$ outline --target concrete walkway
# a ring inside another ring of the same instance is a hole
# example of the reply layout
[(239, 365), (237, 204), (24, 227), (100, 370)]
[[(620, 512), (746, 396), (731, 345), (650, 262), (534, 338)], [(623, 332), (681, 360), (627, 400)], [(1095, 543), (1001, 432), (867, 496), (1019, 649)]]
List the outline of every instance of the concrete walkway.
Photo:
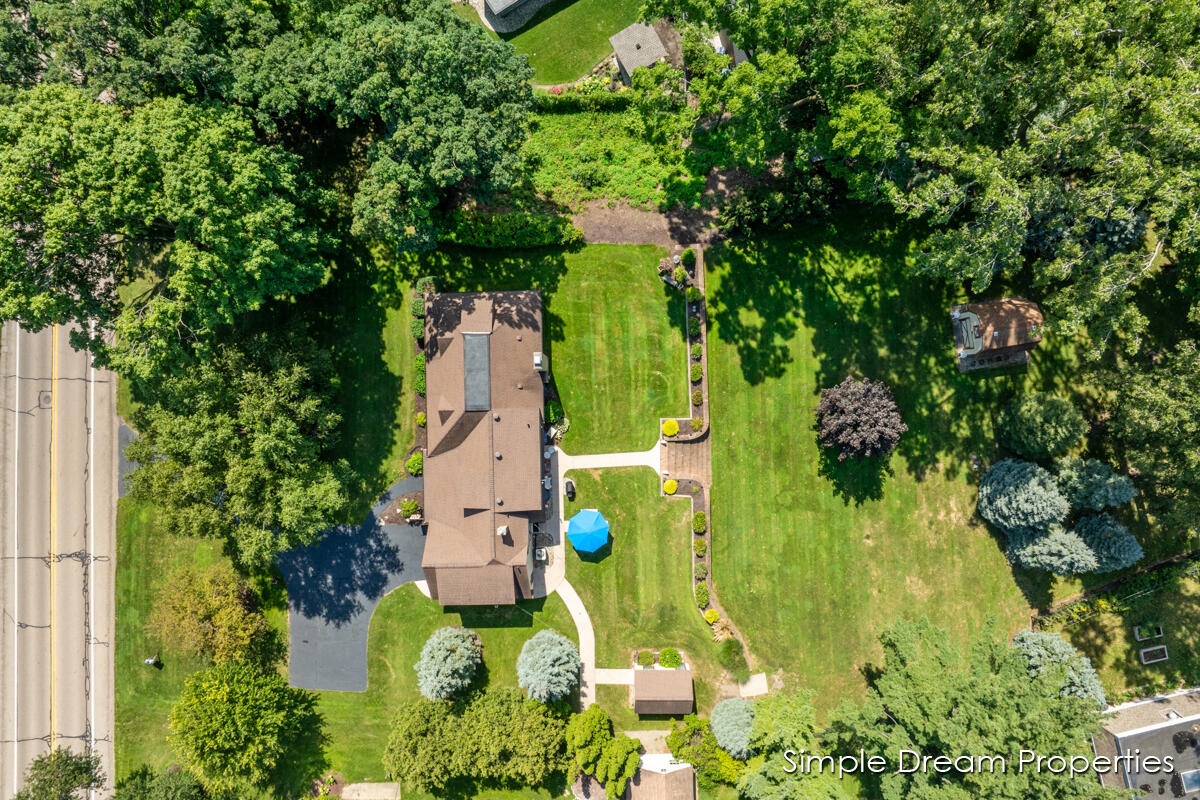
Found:
[(659, 473), (661, 464), (660, 445), (657, 441), (650, 450), (630, 452), (581, 455), (571, 455), (564, 452), (559, 448), (557, 455), (558, 469), (560, 477), (568, 471), (576, 469), (592, 469), (637, 466), (647, 466)]
[(640, 741), (646, 754), (665, 754), (670, 752), (666, 744), (666, 737), (670, 734), (670, 730), (637, 730), (624, 732), (629, 736)]
[(565, 578), (558, 584), (557, 592), (566, 605), (577, 629), (580, 655), (582, 663), (582, 672), (580, 686), (580, 702), (583, 709), (590, 707), (595, 701), (595, 637), (593, 625), (583, 602), (571, 584)]
[(739, 685), (739, 693), (742, 698), (750, 698), (764, 695), (768, 693), (768, 682), (765, 673), (758, 673), (750, 676), (746, 682)]
[(397, 783), (381, 783), (355, 783), (344, 786), (340, 796), (345, 800), (401, 800), (401, 786)]
[(595, 681), (597, 685), (622, 685), (631, 686), (634, 682), (634, 671), (632, 668), (622, 669), (611, 669), (599, 668), (595, 670)]

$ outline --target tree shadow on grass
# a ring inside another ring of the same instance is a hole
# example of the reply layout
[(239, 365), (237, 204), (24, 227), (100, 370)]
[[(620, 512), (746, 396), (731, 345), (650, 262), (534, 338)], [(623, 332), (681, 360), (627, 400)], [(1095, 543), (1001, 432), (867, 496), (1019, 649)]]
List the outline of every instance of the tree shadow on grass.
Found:
[(890, 464), (890, 455), (880, 457), (862, 458), (849, 458), (839, 461), (831, 448), (821, 447), (818, 474), (832, 483), (835, 495), (841, 498), (846, 506), (853, 502), (857, 507), (868, 501), (881, 500), (883, 495), (883, 486), (887, 478), (894, 474)]
[(307, 797), (314, 781), (329, 768), (329, 762), (325, 751), (330, 739), (325, 731), (325, 721), (317, 706), (318, 702), (316, 693), (300, 690), (291, 690), (304, 697), (289, 712), (289, 721), (293, 736), (285, 743), (286, 753), (280, 764), (271, 774), (270, 785), (274, 797)]
[[(892, 389), (908, 430), (896, 447), (908, 471), (919, 480), (931, 470), (963, 471), (996, 451), (990, 418), (1027, 380), (1028, 368), (958, 373), (948, 315), (950, 306), (966, 298), (963, 290), (945, 281), (914, 276), (910, 267), (912, 249), (922, 230), (896, 220), (878, 208), (850, 207), (832, 216), (826, 225), (798, 225), (790, 234), (726, 243), (710, 249), (707, 260), (718, 281), (708, 301), (716, 338), (736, 348), (743, 378), (751, 387), (781, 376), (794, 366), (808, 335), (817, 367), (815, 393), (850, 376), (885, 381)], [(1037, 381), (1046, 385), (1069, 384), (1074, 372), (1068, 349), (1045, 343), (1035, 353)]]

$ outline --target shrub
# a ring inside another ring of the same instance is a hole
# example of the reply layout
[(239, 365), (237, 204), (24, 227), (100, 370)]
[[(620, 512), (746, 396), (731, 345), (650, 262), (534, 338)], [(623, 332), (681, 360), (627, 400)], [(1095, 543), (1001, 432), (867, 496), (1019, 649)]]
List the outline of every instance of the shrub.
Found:
[(692, 383), (699, 382), (703, 376), (703, 370), (700, 364), (696, 363), (691, 365), (689, 372), (689, 377)]
[(689, 286), (686, 290), (685, 294), (687, 302), (696, 302), (702, 299), (703, 296), (699, 288), (695, 286)]
[(416, 355), (415, 362), (415, 388), (418, 395), (423, 396), (426, 394), (426, 357), (424, 351)]
[(417, 296), (419, 297), (413, 297), (410, 302), (410, 313), (415, 318), (425, 318), (425, 309), (423, 297)]
[(701, 316), (694, 314), (690, 318), (690, 331), (692, 337), (699, 338), (703, 327)]
[(1060, 665), (1066, 666), (1065, 681), (1062, 690), (1062, 695), (1094, 700), (1102, 708), (1107, 705), (1105, 693), (1097, 674), (1089, 659), (1077, 650), (1057, 633), (1022, 631), (1015, 636), (1012, 647), (1024, 657), (1029, 674), (1036, 678), (1048, 670)]
[(418, 662), (413, 667), (417, 674), (419, 692), (425, 697), (432, 700), (444, 700), (462, 692), (470, 686), (482, 661), (482, 645), (477, 634), (463, 627), (447, 626), (434, 631), (423, 646)]
[(571, 86), (559, 94), (542, 93), (538, 92), (533, 95), (534, 107), (537, 111), (549, 113), (575, 113), (585, 111), (623, 111), (631, 106), (635, 98), (635, 92), (629, 91), (590, 93), (580, 93)]
[(1016, 397), (1002, 409), (998, 419), (997, 428), (1001, 441), (1017, 454), (1029, 459), (1042, 459), (1061, 454), (1079, 442), (1087, 431), (1087, 424), (1082, 415), (1075, 406), (1063, 398), (1038, 392), (1030, 392)]
[(1051, 475), (1044, 469), (1033, 463), (1011, 459), (1005, 459), (993, 465), (980, 481), (977, 508), (982, 517), (1010, 535), (1010, 544), (1021, 545), (1027, 543), (1022, 537), (1028, 537), (1044, 531), (1052, 524), (1063, 520), (1069, 511), (1069, 505)]
[(419, 318), (414, 318), (410, 320), (410, 333), (413, 338), (418, 341), (423, 340), (425, 333), (425, 327), (424, 320)]
[(678, 488), (677, 480), (671, 479), (667, 479), (663, 484), (663, 492), (667, 495), (674, 495)]
[(707, 544), (705, 538), (695, 538), (693, 541), (693, 548), (696, 556), (703, 558), (707, 551)]
[(694, 406), (699, 406), (703, 405), (703, 394), (701, 390), (698, 389), (692, 392), (691, 401)]
[(422, 428), (426, 427), (427, 423), (427, 416), (425, 412), (418, 412), (415, 416), (417, 426)]
[(564, 417), (564, 411), (561, 402), (557, 400), (551, 400), (546, 403), (544, 410), (545, 420), (549, 425), (556, 425), (563, 421)]
[(707, 522), (706, 513), (702, 511), (694, 513), (692, 523), (693, 532), (697, 534), (701, 534), (707, 531)]
[(708, 569), (706, 563), (700, 562), (695, 564), (694, 569), (694, 580), (698, 581), (702, 581), (706, 579), (708, 574)]
[(401, 501), (400, 509), (403, 516), (407, 518), (419, 514), (421, 510), (420, 505), (417, 500), (409, 498)]
[(1086, 515), (1077, 522), (1074, 530), (1095, 555), (1097, 562), (1096, 572), (1108, 572), (1124, 569), (1134, 564), (1142, 558), (1143, 552), (1141, 545), (1125, 526), (1108, 514)]
[(604, 785), (606, 795), (615, 798), (624, 797), (628, 783), (639, 770), (641, 741), (623, 734), (615, 737), (605, 745), (596, 767), (596, 779)]
[(740, 641), (730, 636), (721, 643), (718, 652), (718, 662), (740, 681), (745, 681), (749, 675), (749, 669), (744, 657), (744, 650)]
[(720, 618), (719, 614), (716, 609), (710, 609), (707, 609), (704, 614), (704, 618), (707, 623), (711, 625), (715, 624)]
[(673, 419), (668, 419), (663, 421), (661, 428), (664, 435), (668, 437), (672, 437), (678, 434), (679, 430), (679, 426), (677, 421)]
[(707, 586), (703, 583), (699, 583), (695, 585), (694, 593), (695, 595), (695, 600), (699, 608), (704, 608), (708, 606), (709, 602), (709, 596)]
[(1138, 493), (1129, 477), (1116, 474), (1112, 467), (1096, 459), (1082, 459), (1075, 457), (1065, 457), (1057, 460), (1055, 466), (1059, 487), (1073, 507), (1101, 511), (1104, 507), (1122, 505), (1132, 500)]
[(676, 267), (675, 268), (673, 274), (674, 279), (677, 284), (683, 285), (687, 283), (688, 275), (686, 268), (681, 265)]
[(1076, 532), (1067, 530), (1055, 523), (1046, 534), (1031, 539), (1024, 546), (1010, 547), (1009, 556), (1014, 562), (1031, 569), (1042, 569), (1058, 575), (1072, 575), (1097, 571), (1099, 563), (1095, 554), (1085, 541)]
[[(581, 713), (572, 715), (567, 724), (565, 734), (567, 754), (575, 768), (582, 774), (594, 775), (605, 748), (613, 740), (613, 732), (611, 720), (606, 712), (598, 705), (593, 705)], [(653, 653), (647, 653), (653, 664)]]
[(683, 663), (681, 655), (675, 648), (666, 647), (660, 650), (658, 657), (658, 664), (664, 668), (673, 669), (680, 667)]
[(410, 475), (414, 477), (420, 476), (423, 471), (423, 456), (421, 451), (416, 451), (409, 457), (405, 463), (405, 468)]
[(697, 259), (696, 254), (692, 248), (686, 248), (681, 255), (681, 262), (684, 267), (690, 268), (695, 264)]
[(554, 631), (546, 629), (534, 634), (523, 646), (517, 661), (518, 685), (525, 690), (530, 698), (544, 702), (553, 702), (567, 697), (578, 683), (582, 665), (577, 647), (571, 640)]
[(735, 785), (745, 770), (745, 764), (735, 759), (718, 745), (710, 727), (709, 721), (693, 715), (687, 715), (681, 724), (677, 725), (666, 738), (667, 746), (675, 758), (692, 764), (696, 770), (699, 784), (702, 788), (711, 789), (718, 783)]
[[(693, 432), (698, 432), (702, 430), (704, 426), (704, 419), (701, 417), (693, 417), (689, 422), (689, 426)], [(692, 488), (695, 490), (696, 486)]]
[(282, 654), (275, 633), (258, 606), (248, 584), (227, 565), (213, 564), (201, 569), (189, 566), (173, 569), (161, 585), (155, 587), (153, 607), (148, 622), (149, 629), (169, 648), (199, 656), (206, 661), (214, 663), (252, 662), (266, 665)]
[(742, 698), (730, 698), (718, 703), (713, 709), (710, 720), (710, 725), (718, 744), (736, 759), (745, 760), (751, 755), (750, 737), (753, 729), (755, 716), (754, 707), (750, 701)]
[[(490, 213), (471, 210), (454, 212), (450, 217), (446, 227), (439, 236), (440, 241), (461, 245), (484, 248), (522, 248), (548, 246), (571, 246), (583, 243), (583, 231), (572, 223), (569, 217), (517, 211), (502, 213)], [(592, 188), (605, 182), (602, 176), (596, 175), (580, 182)]]
[(696, 361), (700, 361), (703, 354), (703, 348), (701, 343), (697, 342), (691, 346), (691, 358)]
[(435, 292), (437, 291), (435, 278), (428, 276), (421, 276), (416, 283), (416, 291), (422, 295)]
[(848, 377), (834, 387), (821, 390), (821, 399), (816, 409), (819, 440), (822, 446), (837, 449), (839, 460), (887, 454), (895, 447), (901, 435), (909, 429), (902, 421), (890, 389), (886, 384), (869, 380), (855, 381)]
[(652, 666), (655, 662), (655, 656), (653, 652), (649, 650), (643, 650), (638, 652), (636, 662), (639, 666), (647, 667)]

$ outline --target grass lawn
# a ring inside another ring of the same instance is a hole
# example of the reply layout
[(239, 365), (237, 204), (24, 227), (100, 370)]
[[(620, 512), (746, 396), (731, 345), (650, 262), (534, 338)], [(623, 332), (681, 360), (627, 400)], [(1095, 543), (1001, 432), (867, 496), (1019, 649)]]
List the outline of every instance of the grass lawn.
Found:
[(684, 414), (689, 405), (682, 373), (685, 356), (683, 305), (678, 292), (669, 292), (657, 277), (655, 266), (665, 251), (657, 246), (590, 245), (573, 252), (550, 248), (522, 251), (446, 249), (411, 260), (403, 266), (415, 274), (437, 274), (441, 290), (540, 289), (544, 295), (544, 347), (550, 356), (551, 370), (571, 427), (562, 444), (570, 454), (641, 450), (653, 446), (658, 437), (658, 417)]
[[(583, 77), (602, 59), (613, 51), (608, 38), (638, 20), (640, 0), (553, 0), (535, 14), (530, 23), (515, 33), (498, 35), (503, 39), (512, 43), (518, 52), (527, 54), (535, 73), (534, 82), (541, 84), (567, 83)], [(454, 8), (463, 18), (479, 23), (478, 15), (468, 3), (455, 3)]]
[[(658, 476), (646, 467), (568, 472), (576, 485), (576, 500), (566, 508), (568, 518), (580, 508), (598, 508), (611, 523), (612, 545), (595, 556), (577, 553), (568, 545), (567, 577), (585, 603), (596, 632), (597, 667), (624, 668), (632, 665), (631, 651), (670, 646), (685, 651), (694, 671), (697, 710), (705, 715), (713, 705), (723, 669), (716, 662), (717, 646), (694, 603), (689, 563), (691, 559), (690, 502), (659, 497)], [(599, 687), (598, 699), (619, 728), (663, 728), (671, 726), (662, 716), (640, 720), (628, 706), (628, 690), (624, 687)]]
[[(814, 690), (819, 711), (862, 692), (861, 668), (878, 657), (877, 633), (898, 617), (926, 615), (960, 641), (991, 616), (1007, 631), (1027, 625), (1031, 602), (1040, 605), (1048, 600), (1049, 578), (1012, 570), (998, 541), (975, 515), (974, 457), (988, 464), (995, 453), (991, 419), (1002, 401), (1020, 388), (1073, 392), (1072, 348), (1048, 338), (1035, 353), (1031, 368), (963, 375), (956, 371), (948, 315), (952, 290), (904, 274), (910, 237), (878, 223), (879, 210), (838, 215), (827, 227), (802, 229), (791, 236), (722, 246), (709, 251), (710, 342), (714, 443), (714, 576), (722, 602), (767, 670), (782, 670), (787, 684)], [(849, 375), (883, 379), (892, 386), (908, 429), (885, 471), (824, 458), (816, 441), (813, 412), (820, 390)]]
[[(372, 618), (368, 650), (368, 690), (362, 693), (319, 692), (320, 709), (325, 716), (331, 744), (327, 752), (333, 769), (342, 772), (350, 782), (386, 780), (381, 762), (392, 714), (398, 703), (419, 697), (413, 667), (428, 636), (437, 628), (460, 624), (479, 632), (483, 642), (486, 681), (494, 685), (517, 686), (515, 663), (523, 643), (539, 629), (550, 628), (577, 642), (576, 630), (564, 603), (556, 596), (522, 603), (514, 607), (445, 610), (424, 596), (412, 585), (406, 585), (384, 598)], [(530, 797), (539, 795), (527, 792), (495, 795)]]
[[(1119, 695), (1151, 684), (1164, 683), (1170, 686), (1194, 685), (1200, 651), (1200, 582), (1185, 577), (1180, 579), (1178, 586), (1149, 593), (1127, 612), (1098, 614), (1078, 623), (1057, 629), (1091, 660), (1099, 675), (1111, 702)], [(1168, 648), (1168, 661), (1147, 665), (1142, 665), (1137, 654), (1141, 649), (1161, 644)], [(1162, 638), (1136, 642), (1133, 627), (1146, 622), (1155, 622), (1163, 628)]]

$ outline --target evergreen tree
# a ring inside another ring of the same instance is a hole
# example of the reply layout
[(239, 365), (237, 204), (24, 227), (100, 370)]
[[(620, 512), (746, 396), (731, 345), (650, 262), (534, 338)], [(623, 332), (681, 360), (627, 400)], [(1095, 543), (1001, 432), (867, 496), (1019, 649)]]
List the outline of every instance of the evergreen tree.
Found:
[(1011, 546), (1020, 547), (1028, 543), (1029, 538), (1038, 536), (1055, 523), (1061, 522), (1069, 513), (1069, 505), (1051, 475), (1036, 464), (1012, 459), (1006, 459), (996, 463), (989, 469), (980, 482), (978, 498), (978, 512), (982, 517), (1008, 534)]
[[(1031, 749), (1041, 756), (1091, 756), (1090, 736), (1101, 727), (1100, 709), (1094, 699), (1063, 694), (1062, 674), (1054, 669), (1031, 676), (1028, 659), (999, 638), (995, 630), (988, 626), (963, 654), (944, 631), (924, 621), (898, 623), (881, 636), (884, 661), (869, 681), (866, 701), (859, 706), (845, 704), (835, 713), (827, 741), (836, 753), (856, 753), (860, 750), (895, 761), (897, 748), (911, 749), (923, 755), (944, 755), (949, 744), (969, 743), (972, 754), (1001, 755), (1013, 760), (1021, 749)], [(1126, 795), (1098, 783), (1044, 770), (1026, 770), (1021, 774), (988, 770), (966, 771), (953, 770), (944, 773), (921, 770), (902, 773), (896, 770), (861, 777), (868, 797), (925, 800), (1027, 800), (1032, 797), (1119, 800)]]
[(1089, 659), (1077, 650), (1058, 633), (1029, 631), (1022, 631), (1014, 637), (1013, 646), (1026, 660), (1029, 674), (1036, 679), (1048, 671), (1060, 670), (1063, 683), (1062, 694), (1094, 700), (1101, 709), (1108, 705), (1105, 693), (1098, 676)]
[(582, 665), (576, 645), (565, 637), (552, 630), (543, 629), (525, 642), (517, 660), (518, 685), (527, 692), (530, 698), (544, 702), (553, 702), (567, 697), (579, 682)]
[(743, 698), (730, 698), (720, 702), (714, 707), (710, 719), (711, 728), (718, 744), (735, 758), (745, 760), (752, 754), (750, 742), (754, 726), (755, 713), (753, 703)]
[(460, 627), (443, 627), (431, 634), (422, 649), (419, 661), (414, 666), (418, 679), (418, 688), (423, 696), (432, 700), (443, 700), (468, 689), (482, 661), (482, 649), (479, 637), (473, 631)]
[(1086, 541), (1075, 531), (1067, 530), (1055, 522), (1046, 533), (1031, 539), (1021, 546), (1010, 547), (1008, 553), (1011, 560), (1029, 569), (1039, 569), (1066, 576), (1099, 571), (1100, 563), (1096, 554)]
[(1143, 556), (1143, 550), (1140, 544), (1125, 526), (1108, 514), (1086, 515), (1076, 523), (1074, 531), (1084, 541), (1094, 554), (1097, 561), (1096, 572), (1108, 572), (1124, 569), (1138, 562)]
[(822, 749), (810, 693), (784, 694), (774, 692), (756, 701), (754, 725), (751, 737), (751, 750), (761, 754), (762, 758), (753, 760), (737, 785), (739, 797), (745, 800), (848, 800), (847, 791), (834, 774), (813, 772), (789, 774), (785, 751), (821, 755)]
[(1101, 511), (1104, 507), (1122, 505), (1132, 500), (1138, 494), (1129, 476), (1117, 475), (1109, 465), (1095, 459), (1082, 459), (1075, 457), (1063, 457), (1054, 462), (1059, 485), (1072, 507)]
[(1001, 440), (1013, 451), (1024, 458), (1035, 460), (1048, 458), (1062, 453), (1078, 443), (1087, 432), (1087, 425), (1082, 415), (1074, 405), (1062, 398), (1038, 392), (1027, 392), (1017, 396), (1003, 408), (997, 426)]

